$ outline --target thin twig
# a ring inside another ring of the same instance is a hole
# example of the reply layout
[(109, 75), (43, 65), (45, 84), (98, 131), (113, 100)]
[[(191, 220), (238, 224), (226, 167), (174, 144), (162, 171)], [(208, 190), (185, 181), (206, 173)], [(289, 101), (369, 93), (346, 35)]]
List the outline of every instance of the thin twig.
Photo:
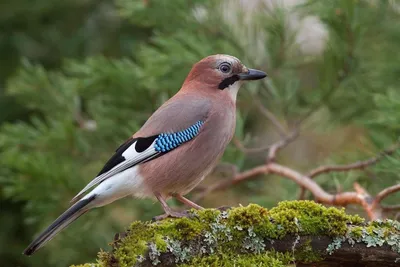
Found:
[(277, 142), (270, 147), (267, 159), (267, 162), (274, 162), (276, 158), (277, 152), (284, 148), (285, 147), (299, 136), (299, 128), (295, 128), (292, 132), (283, 139)]
[[(252, 96), (254, 102), (259, 110), (261, 114), (268, 118), (275, 127), (279, 133), (279, 134), (283, 140), (284, 140), (288, 139), (287, 132), (285, 128), (279, 121), (274, 114), (270, 111), (262, 104), (260, 100)], [(234, 137), (232, 141), (236, 147), (244, 153), (248, 154), (249, 153), (256, 153), (264, 151), (269, 149), (275, 145), (276, 147), (276, 143), (271, 145), (264, 146), (255, 148), (247, 148), (243, 145), (241, 141), (235, 137)]]
[(270, 111), (262, 104), (260, 100), (254, 97), (253, 98), (256, 105), (256, 106), (261, 113), (263, 115), (267, 118), (268, 118), (278, 131), (281, 137), (285, 137), (287, 135), (287, 131), (285, 128), (279, 121), (274, 114)]
[(369, 160), (360, 161), (353, 163), (345, 165), (331, 165), (321, 166), (309, 172), (307, 176), (311, 178), (313, 178), (319, 175), (324, 173), (337, 172), (343, 172), (351, 170), (360, 170), (365, 169), (365, 168), (375, 164), (380, 160), (386, 156), (393, 154), (400, 146), (398, 143), (390, 148), (385, 150), (381, 152), (375, 157), (368, 159)]
[[(396, 144), (385, 150), (381, 152), (375, 157), (366, 160), (353, 163), (345, 165), (331, 165), (321, 166), (310, 171), (307, 175), (308, 177), (313, 178), (319, 175), (328, 173), (333, 172), (345, 172), (353, 170), (362, 170), (366, 168), (375, 164), (381, 160), (386, 156), (392, 155), (396, 150), (400, 148), (400, 143), (396, 143)], [(299, 199), (305, 199), (306, 188), (302, 187), (299, 195)]]
[(391, 187), (386, 188), (378, 193), (375, 198), (373, 204), (375, 206), (379, 205), (382, 201), (383, 199), (396, 192), (400, 191), (400, 182), (399, 184), (391, 186)]
[(272, 144), (265, 146), (254, 148), (246, 148), (243, 144), (237, 137), (233, 137), (232, 141), (235, 146), (241, 151), (245, 154), (263, 152), (261, 151), (269, 150), (268, 159), (268, 161), (274, 161), (276, 157), (276, 153), (281, 149), (285, 147), (299, 136), (299, 130), (300, 129), (296, 128), (294, 130), (282, 139)]
[(243, 144), (237, 137), (233, 137), (232, 141), (235, 146), (241, 151), (246, 154), (255, 153), (257, 153), (265, 151), (269, 149), (270, 149), (271, 145), (264, 146), (255, 148), (246, 148)]
[(254, 168), (250, 170), (239, 173), (236, 175), (231, 179), (222, 181), (210, 186), (205, 190), (194, 196), (193, 201), (196, 202), (204, 198), (205, 196), (214, 191), (217, 191), (225, 189), (231, 186), (241, 182), (255, 176), (262, 174), (266, 174), (268, 173), (268, 169), (265, 165), (261, 165), (261, 166)]
[(396, 205), (381, 205), (382, 210), (385, 212), (395, 212), (400, 211), (400, 204)]

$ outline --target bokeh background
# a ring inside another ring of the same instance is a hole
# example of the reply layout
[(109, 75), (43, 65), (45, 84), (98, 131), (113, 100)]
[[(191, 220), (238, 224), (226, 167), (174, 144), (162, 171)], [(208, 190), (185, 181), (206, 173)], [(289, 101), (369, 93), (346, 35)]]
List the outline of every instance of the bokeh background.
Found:
[[(94, 177), (114, 150), (146, 121), (153, 111), (178, 90), (193, 63), (210, 54), (222, 53), (234, 55), (249, 67), (265, 70), (270, 79), (245, 85), (238, 97), (237, 128), (235, 137), (248, 147), (261, 147), (280, 139), (277, 130), (263, 114), (256, 101), (273, 113), (286, 128), (290, 129), (296, 121), (302, 120), (300, 137), (279, 154), (278, 162), (302, 171), (327, 163), (347, 163), (371, 157), (399, 139), (400, 129), (400, 1), (378, 0), (332, 0), (328, 1), (284, 0), (209, 0), (15, 0), (0, 2), (0, 266), (60, 266), (93, 261), (100, 248), (106, 249), (114, 234), (121, 231), (136, 219), (147, 220), (162, 212), (159, 205), (150, 200), (125, 199), (86, 214), (31, 258), (22, 256), (21, 252), (33, 237), (69, 206), (69, 200)], [(209, 194), (199, 204), (209, 207), (255, 203), (268, 207), (274, 206), (278, 201), (298, 198), (299, 187), (287, 179), (271, 176), (262, 176), (224, 191)], [(316, 179), (329, 193), (352, 189), (353, 182), (358, 182), (372, 194), (400, 181), (400, 153), (396, 153), (366, 171), (326, 174)], [(267, 151), (245, 154), (231, 144), (223, 157), (223, 166), (235, 165), (241, 171), (263, 163)], [(229, 168), (219, 168), (199, 186), (205, 187), (216, 181), (230, 178)], [(385, 204), (397, 204), (400, 200), (399, 192), (386, 200)], [(364, 215), (360, 208), (349, 206), (347, 211)], [(172, 201), (171, 205), (180, 208), (179, 204)]]

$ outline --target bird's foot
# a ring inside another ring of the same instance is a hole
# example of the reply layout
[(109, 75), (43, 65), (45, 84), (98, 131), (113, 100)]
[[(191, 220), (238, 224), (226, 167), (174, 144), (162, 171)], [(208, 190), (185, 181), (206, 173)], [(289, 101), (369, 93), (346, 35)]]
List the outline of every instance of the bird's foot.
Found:
[(163, 220), (167, 218), (175, 218), (190, 217), (193, 215), (186, 211), (181, 212), (173, 211), (167, 211), (169, 212), (158, 216), (153, 217), (152, 221), (158, 221)]

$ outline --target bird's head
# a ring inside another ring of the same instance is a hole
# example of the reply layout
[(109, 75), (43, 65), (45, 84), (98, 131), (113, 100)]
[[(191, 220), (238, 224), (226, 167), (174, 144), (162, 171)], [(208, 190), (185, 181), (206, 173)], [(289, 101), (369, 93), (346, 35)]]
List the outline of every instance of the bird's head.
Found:
[(235, 57), (228, 55), (219, 54), (206, 57), (195, 64), (186, 79), (182, 89), (186, 88), (190, 90), (215, 90), (214, 92), (228, 91), (229, 95), (235, 100), (238, 91), (243, 81), (261, 79), (267, 76), (264, 72), (257, 70), (248, 68), (240, 62), (240, 60)]

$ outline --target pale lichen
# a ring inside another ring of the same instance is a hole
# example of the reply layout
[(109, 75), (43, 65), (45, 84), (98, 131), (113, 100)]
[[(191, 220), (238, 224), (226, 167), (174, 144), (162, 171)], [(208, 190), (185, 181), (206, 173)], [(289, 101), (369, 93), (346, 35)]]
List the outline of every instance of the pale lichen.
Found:
[(357, 243), (364, 243), (368, 247), (375, 247), (382, 246), (386, 244), (391, 247), (392, 250), (400, 254), (400, 224), (398, 221), (388, 220), (377, 220), (363, 226), (349, 226), (347, 231), (344, 236), (336, 237), (331, 244), (329, 244), (326, 251), (330, 254), (341, 247), (342, 243), (347, 241), (349, 245), (353, 246)]
[(243, 246), (246, 250), (250, 250), (251, 252), (260, 253), (264, 251), (265, 247), (264, 239), (259, 237), (254, 233), (253, 228), (252, 226), (248, 228), (248, 235), (244, 238), (243, 242)]
[(187, 261), (191, 258), (190, 249), (187, 247), (182, 246), (182, 244), (180, 241), (171, 239), (168, 237), (166, 237), (167, 246), (167, 250), (173, 254), (175, 258), (175, 263), (183, 262)]

